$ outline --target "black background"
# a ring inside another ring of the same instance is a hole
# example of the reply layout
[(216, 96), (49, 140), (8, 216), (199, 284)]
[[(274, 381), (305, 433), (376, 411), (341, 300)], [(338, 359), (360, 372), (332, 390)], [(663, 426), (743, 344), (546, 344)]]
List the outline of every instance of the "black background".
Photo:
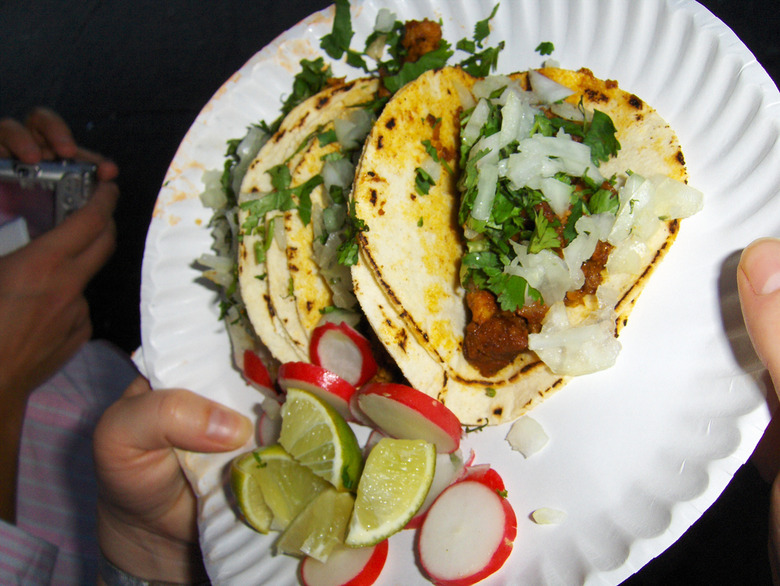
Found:
[[(47, 105), (62, 115), (71, 126), (79, 143), (112, 158), (120, 167), (119, 185), (122, 195), (116, 214), (119, 249), (88, 289), (96, 337), (110, 340), (129, 352), (140, 344), (139, 321), (140, 268), (146, 231), (157, 192), (180, 141), (204, 105), (225, 80), (261, 48), (305, 16), (330, 4), (327, 0), (227, 0), (212, 2), (193, 0), (80, 0), (0, 0), (0, 115), (22, 118), (33, 105)], [(743, 467), (715, 506), (671, 549), (628, 582), (632, 584), (763, 584), (769, 582), (766, 543), (767, 487), (749, 464)], [(701, 3), (733, 29), (777, 83), (779, 72), (780, 0), (707, 0)]]

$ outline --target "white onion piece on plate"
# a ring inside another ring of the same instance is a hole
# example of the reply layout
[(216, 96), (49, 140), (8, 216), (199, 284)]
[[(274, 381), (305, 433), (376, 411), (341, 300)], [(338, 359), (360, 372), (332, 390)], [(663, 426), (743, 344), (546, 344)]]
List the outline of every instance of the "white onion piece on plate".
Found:
[(520, 452), (526, 458), (540, 451), (548, 442), (549, 438), (541, 425), (534, 419), (526, 415), (515, 421), (511, 427), (505, 438), (513, 450)]
[(566, 512), (561, 510), (549, 507), (541, 507), (531, 512), (531, 518), (533, 522), (539, 525), (555, 525), (564, 522), (567, 516)]

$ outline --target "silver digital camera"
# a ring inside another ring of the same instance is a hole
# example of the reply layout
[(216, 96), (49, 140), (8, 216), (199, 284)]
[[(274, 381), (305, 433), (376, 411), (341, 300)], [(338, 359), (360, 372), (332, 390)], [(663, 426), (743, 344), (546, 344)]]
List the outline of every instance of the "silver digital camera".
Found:
[(62, 222), (70, 213), (84, 206), (93, 192), (96, 182), (96, 164), (66, 160), (54, 161), (42, 161), (36, 164), (27, 164), (11, 159), (0, 159), (0, 224), (19, 217), (24, 217), (29, 227), (31, 238), (48, 230)]

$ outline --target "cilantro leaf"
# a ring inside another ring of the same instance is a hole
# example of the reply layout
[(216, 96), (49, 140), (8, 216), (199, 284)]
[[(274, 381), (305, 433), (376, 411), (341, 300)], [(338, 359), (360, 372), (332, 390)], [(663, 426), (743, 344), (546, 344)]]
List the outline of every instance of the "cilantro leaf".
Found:
[(591, 214), (608, 213), (616, 214), (619, 207), (619, 199), (616, 193), (610, 190), (604, 189), (598, 189), (591, 197), (588, 202), (588, 208)]
[(501, 3), (497, 3), (490, 14), (487, 18), (477, 22), (475, 25), (474, 34), (474, 40), (479, 47), (482, 48), (482, 41), (489, 35), (490, 31), (489, 23), (494, 17)]
[(615, 156), (621, 147), (619, 142), (616, 137), (617, 131), (611, 118), (605, 113), (598, 110), (594, 110), (593, 117), (585, 132), (583, 142), (590, 147), (592, 160), (597, 167), (602, 162), (608, 161), (611, 156)]
[(496, 296), (501, 309), (505, 311), (515, 311), (525, 305), (526, 296), (532, 296), (533, 291), (538, 297), (538, 292), (530, 287), (525, 279), (519, 276), (505, 273), (498, 271), (491, 271), (488, 281), (488, 287)]
[(435, 183), (431, 175), (426, 171), (420, 167), (416, 168), (415, 187), (416, 192), (421, 195), (427, 195), (430, 189)]
[(554, 50), (554, 44), (551, 42), (541, 42), (534, 50), (541, 55), (551, 55)]
[(550, 223), (541, 211), (537, 211), (535, 218), (535, 228), (528, 247), (528, 252), (534, 254), (539, 252), (544, 249), (554, 249), (562, 246), (558, 233), (554, 225)]
[(366, 223), (361, 219), (357, 217), (355, 209), (355, 202), (351, 201), (346, 218), (346, 225), (344, 233), (345, 239), (339, 247), (337, 258), (339, 264), (346, 266), (352, 266), (357, 263), (359, 251), (358, 234), (369, 229)]
[(323, 183), (323, 177), (320, 175), (315, 175), (304, 183), (292, 189), (292, 192), (297, 196), (298, 202), (298, 210), (301, 221), (304, 225), (308, 225), (311, 219), (312, 208), (312, 204), (310, 195), (314, 188)]
[(415, 79), (427, 71), (444, 67), (449, 59), (454, 54), (449, 43), (445, 40), (441, 40), (438, 47), (432, 51), (424, 54), (416, 61), (412, 62), (404, 62), (397, 74), (382, 78), (386, 89), (392, 93), (396, 92), (407, 83)]
[(320, 41), (320, 46), (331, 58), (340, 59), (344, 53), (349, 51), (350, 45), (354, 32), (352, 28), (349, 0), (335, 0), (335, 15), (331, 33), (324, 35)]

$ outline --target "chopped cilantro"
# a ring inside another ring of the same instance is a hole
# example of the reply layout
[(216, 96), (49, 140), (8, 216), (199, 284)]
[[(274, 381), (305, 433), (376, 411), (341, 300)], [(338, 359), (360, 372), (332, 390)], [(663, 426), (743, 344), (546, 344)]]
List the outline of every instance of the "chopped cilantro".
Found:
[(357, 263), (359, 250), (358, 234), (363, 231), (367, 231), (368, 227), (363, 220), (357, 217), (355, 210), (355, 202), (351, 201), (346, 219), (345, 239), (339, 247), (337, 256), (339, 264), (346, 266), (352, 266)]
[(415, 187), (416, 192), (421, 195), (427, 195), (430, 189), (435, 183), (435, 182), (429, 173), (420, 167), (416, 168)]
[(551, 55), (554, 50), (554, 44), (551, 42), (541, 42), (534, 50), (541, 55)]
[(611, 118), (606, 114), (598, 110), (594, 110), (593, 117), (585, 133), (583, 142), (591, 148), (591, 158), (598, 167), (599, 163), (608, 161), (611, 156), (615, 156), (621, 147), (619, 142), (615, 136), (617, 131)]
[(335, 15), (331, 33), (327, 34), (320, 39), (320, 47), (331, 57), (335, 59), (340, 59), (345, 52), (349, 51), (351, 41), (354, 33), (352, 27), (349, 0), (335, 0)]
[(438, 48), (422, 55), (417, 61), (411, 62), (404, 62), (397, 74), (383, 78), (383, 82), (386, 89), (392, 93), (397, 92), (401, 87), (414, 80), (427, 71), (444, 67), (447, 63), (449, 59), (454, 53), (451, 49), (449, 43), (442, 39), (439, 44)]
[(541, 211), (537, 211), (535, 217), (534, 223), (535, 227), (527, 249), (529, 253), (534, 254), (539, 252), (544, 249), (552, 249), (561, 247), (561, 242), (555, 225), (548, 220)]
[(335, 130), (331, 128), (329, 130), (322, 132), (317, 135), (319, 147), (323, 147), (338, 141)]

